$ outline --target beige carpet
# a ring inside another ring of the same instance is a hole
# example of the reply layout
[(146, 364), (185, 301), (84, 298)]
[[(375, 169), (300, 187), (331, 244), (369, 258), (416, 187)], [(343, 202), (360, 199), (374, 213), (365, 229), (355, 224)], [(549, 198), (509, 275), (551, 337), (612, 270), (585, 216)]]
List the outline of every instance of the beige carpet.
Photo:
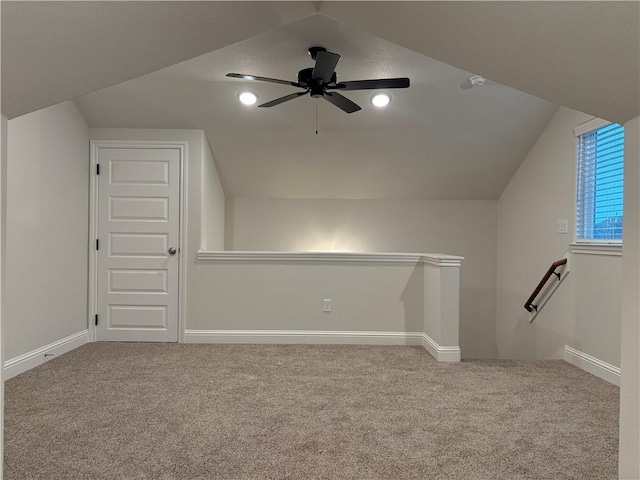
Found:
[(13, 480), (190, 479), (392, 479), (617, 479), (619, 389), (564, 362), (470, 361), (455, 365), (438, 364), (420, 347), (195, 345), (121, 344), (90, 344), (6, 382), (5, 445), (5, 478)]

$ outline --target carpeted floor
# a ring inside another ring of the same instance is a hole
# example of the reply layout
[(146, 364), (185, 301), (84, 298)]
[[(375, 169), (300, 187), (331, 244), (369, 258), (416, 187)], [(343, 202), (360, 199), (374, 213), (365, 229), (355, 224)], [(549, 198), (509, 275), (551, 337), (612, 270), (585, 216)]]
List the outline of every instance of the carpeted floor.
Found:
[(617, 479), (619, 389), (562, 361), (528, 362), (502, 361), (470, 361), (459, 364), (438, 364), (420, 347), (196, 345), (98, 343), (85, 346), (6, 382), (5, 441), (5, 480), (192, 479), (248, 480), (253, 479), (467, 479)]

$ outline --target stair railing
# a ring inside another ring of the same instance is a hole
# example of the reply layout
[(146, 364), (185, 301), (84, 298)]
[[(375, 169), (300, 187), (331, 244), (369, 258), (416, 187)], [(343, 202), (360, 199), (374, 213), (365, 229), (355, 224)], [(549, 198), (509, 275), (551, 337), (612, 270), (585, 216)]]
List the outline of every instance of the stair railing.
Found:
[[(562, 275), (563, 271), (557, 272), (558, 269), (566, 265), (568, 261), (567, 258), (563, 258), (552, 263), (547, 271), (525, 303), (524, 308), (533, 315), (530, 315), (530, 322), (532, 322), (536, 314), (542, 306), (542, 305), (539, 301), (537, 305), (533, 303), (545, 286), (551, 277), (555, 275), (557, 277), (558, 283), (562, 281), (563, 277)], [(555, 287), (551, 292), (555, 290)]]

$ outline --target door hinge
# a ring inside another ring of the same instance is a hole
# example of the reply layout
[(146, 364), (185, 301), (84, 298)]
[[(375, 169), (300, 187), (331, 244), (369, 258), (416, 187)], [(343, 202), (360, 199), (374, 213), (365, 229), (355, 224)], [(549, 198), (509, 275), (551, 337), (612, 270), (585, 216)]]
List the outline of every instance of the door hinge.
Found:
[(97, 327), (98, 323), (98, 314), (95, 314), (95, 324)]
[(96, 239), (96, 250), (99, 250), (99, 239)]
[(97, 164), (96, 167), (97, 167), (96, 170), (96, 174), (99, 175), (100, 175), (100, 164)]

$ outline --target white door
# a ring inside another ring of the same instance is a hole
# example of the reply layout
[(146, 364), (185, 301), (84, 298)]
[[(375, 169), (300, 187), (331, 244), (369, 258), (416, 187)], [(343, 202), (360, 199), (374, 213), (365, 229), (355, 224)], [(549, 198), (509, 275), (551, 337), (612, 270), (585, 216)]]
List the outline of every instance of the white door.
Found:
[(101, 341), (127, 341), (178, 342), (178, 311), (180, 162), (181, 150), (177, 148), (113, 148), (101, 146), (97, 150), (97, 161), (99, 165), (98, 194), (97, 329), (97, 339)]

